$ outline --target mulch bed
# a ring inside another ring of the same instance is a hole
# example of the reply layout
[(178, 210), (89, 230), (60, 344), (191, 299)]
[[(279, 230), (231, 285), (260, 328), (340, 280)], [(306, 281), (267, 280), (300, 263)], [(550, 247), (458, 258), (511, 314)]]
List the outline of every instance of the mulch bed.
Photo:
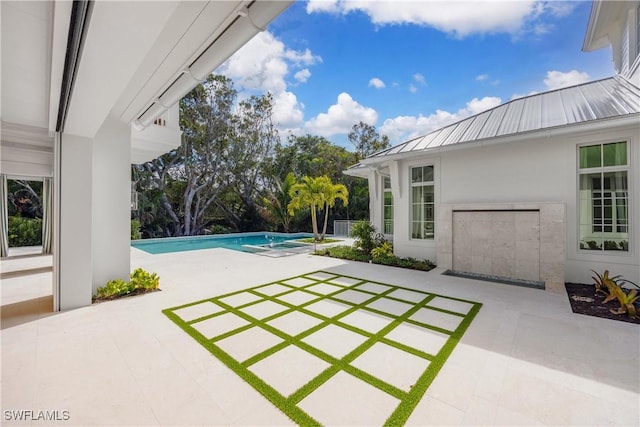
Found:
[[(604, 305), (603, 303), (605, 296), (600, 293), (595, 293), (595, 286), (590, 284), (570, 283), (565, 283), (565, 285), (572, 311), (575, 313), (631, 323), (640, 324), (640, 315), (633, 319), (626, 314), (615, 314), (610, 312), (610, 309), (616, 309), (620, 306), (617, 300), (611, 301)], [(636, 303), (637, 310), (640, 314), (640, 306)]]
[(94, 298), (91, 302), (95, 304), (110, 301), (141, 295), (150, 293), (155, 292), (162, 291), (158, 288), (150, 290), (141, 289), (137, 289), (130, 293), (125, 295), (116, 295), (106, 298)]

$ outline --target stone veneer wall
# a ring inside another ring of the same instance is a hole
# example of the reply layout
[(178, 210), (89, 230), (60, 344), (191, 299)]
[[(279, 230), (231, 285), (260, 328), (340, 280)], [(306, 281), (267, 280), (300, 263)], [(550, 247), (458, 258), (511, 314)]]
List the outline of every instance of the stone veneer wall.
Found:
[[(453, 219), (455, 211), (510, 211), (534, 210), (539, 211), (539, 280), (545, 283), (545, 289), (554, 292), (561, 292), (564, 288), (565, 247), (566, 225), (564, 204), (560, 203), (474, 203), (470, 204), (443, 204), (438, 207), (436, 230), (437, 230), (437, 262), (439, 267), (446, 269), (453, 269)], [(481, 270), (476, 273), (486, 273)]]

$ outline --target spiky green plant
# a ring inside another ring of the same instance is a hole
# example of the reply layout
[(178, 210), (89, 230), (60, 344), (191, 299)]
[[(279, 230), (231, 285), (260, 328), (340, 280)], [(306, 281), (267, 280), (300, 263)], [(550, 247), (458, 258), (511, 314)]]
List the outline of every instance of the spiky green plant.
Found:
[(616, 298), (620, 304), (620, 308), (616, 310), (610, 309), (610, 312), (617, 314), (622, 314), (627, 313), (630, 318), (635, 318), (637, 314), (635, 303), (640, 297), (640, 296), (635, 288), (627, 293), (621, 288), (619, 286), (614, 292)]

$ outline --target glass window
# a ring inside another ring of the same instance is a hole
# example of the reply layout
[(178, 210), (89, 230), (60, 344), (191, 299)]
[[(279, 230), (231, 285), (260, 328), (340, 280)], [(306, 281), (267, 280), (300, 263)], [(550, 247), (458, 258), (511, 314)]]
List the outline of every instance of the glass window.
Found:
[(383, 177), (383, 187), (384, 193), (383, 210), (384, 234), (393, 234), (393, 196), (391, 188), (391, 182), (389, 177)]
[(580, 163), (579, 178), (579, 205), (580, 249), (594, 251), (622, 251), (627, 252), (629, 247), (629, 193), (627, 155), (627, 145), (625, 141), (607, 144), (601, 144), (579, 148)]
[(415, 239), (434, 239), (435, 231), (435, 207), (434, 184), (434, 166), (413, 167), (411, 171), (412, 180), (412, 184), (411, 202), (412, 206), (411, 215), (411, 236)]

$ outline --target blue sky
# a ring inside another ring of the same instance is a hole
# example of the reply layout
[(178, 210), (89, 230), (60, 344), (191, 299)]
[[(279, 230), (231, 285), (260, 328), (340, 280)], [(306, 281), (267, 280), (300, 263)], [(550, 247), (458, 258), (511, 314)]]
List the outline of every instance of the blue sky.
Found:
[(568, 2), (525, 0), (501, 1), (410, 1), (404, 2), (323, 0), (297, 1), (270, 25), (216, 71), (233, 78), (241, 94), (260, 94), (270, 90), (275, 100), (274, 119), (283, 138), (289, 133), (322, 135), (339, 144), (349, 146), (346, 136), (352, 126), (361, 120), (375, 126), (395, 144), (506, 102), (516, 97), (610, 76), (614, 74), (610, 49), (583, 53), (581, 49), (592, 2), (572, 1)]

